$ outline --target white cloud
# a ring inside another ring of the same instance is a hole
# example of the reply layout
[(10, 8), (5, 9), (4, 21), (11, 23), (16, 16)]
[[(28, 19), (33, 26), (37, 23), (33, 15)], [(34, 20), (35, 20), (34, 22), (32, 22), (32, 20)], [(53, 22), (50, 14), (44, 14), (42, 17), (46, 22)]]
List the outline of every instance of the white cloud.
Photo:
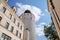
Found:
[(35, 26), (37, 26), (36, 29), (36, 35), (40, 36), (44, 36), (44, 25), (47, 25), (45, 24), (47, 23), (43, 22), (38, 25)]
[(48, 25), (44, 22), (43, 22), (39, 25)]
[(44, 26), (39, 26), (41, 27), (36, 28), (36, 35), (41, 36), (45, 35), (44, 34)]
[(42, 14), (42, 10), (34, 6), (28, 5), (24, 5), (21, 3), (16, 3), (16, 6), (18, 6), (17, 10), (18, 8), (18, 10), (17, 14), (21, 15), (24, 11), (28, 9), (29, 10), (35, 15), (35, 21), (38, 21), (40, 19), (41, 15), (43, 15), (45, 14)]
[(48, 12), (47, 8), (46, 10), (45, 8), (45, 12)]
[(48, 25), (44, 22), (41, 23), (36, 26), (39, 26)]
[(42, 12), (41, 16), (45, 16), (44, 12), (43, 14)]

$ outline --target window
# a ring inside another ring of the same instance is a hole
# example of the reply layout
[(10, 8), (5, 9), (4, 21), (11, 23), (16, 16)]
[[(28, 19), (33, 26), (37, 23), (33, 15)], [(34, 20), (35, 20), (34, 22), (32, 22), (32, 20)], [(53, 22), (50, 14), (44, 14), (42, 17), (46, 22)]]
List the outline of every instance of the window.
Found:
[(32, 20), (32, 17), (31, 18)]
[(11, 40), (11, 37), (3, 33), (1, 37), (1, 40)]
[(20, 28), (22, 31), (22, 24)]
[(18, 22), (18, 28), (19, 26), (20, 22), (19, 24)]
[(14, 17), (13, 21), (15, 24), (16, 19)]
[(29, 30), (27, 27), (26, 30)]
[(21, 32), (19, 35), (19, 38), (21, 38)]
[(0, 20), (1, 22), (2, 18), (0, 15)]
[(12, 17), (12, 15), (10, 13), (8, 17), (10, 20)]
[(14, 28), (13, 26), (12, 26), (10, 31), (13, 32)]
[(5, 28), (8, 29), (9, 25), (9, 23), (7, 21), (5, 24)]
[(4, 6), (1, 10), (4, 14), (5, 13), (6, 9)]
[(16, 31), (16, 36), (18, 36), (18, 31)]

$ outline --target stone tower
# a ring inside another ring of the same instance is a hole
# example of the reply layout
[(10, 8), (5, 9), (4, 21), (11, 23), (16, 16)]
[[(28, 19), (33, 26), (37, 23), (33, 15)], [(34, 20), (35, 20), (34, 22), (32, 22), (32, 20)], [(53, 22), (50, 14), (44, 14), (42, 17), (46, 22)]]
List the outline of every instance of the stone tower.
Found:
[(35, 16), (28, 10), (27, 10), (19, 17), (21, 18), (23, 23), (24, 23), (24, 30), (25, 28), (24, 33), (23, 40), (35, 40)]

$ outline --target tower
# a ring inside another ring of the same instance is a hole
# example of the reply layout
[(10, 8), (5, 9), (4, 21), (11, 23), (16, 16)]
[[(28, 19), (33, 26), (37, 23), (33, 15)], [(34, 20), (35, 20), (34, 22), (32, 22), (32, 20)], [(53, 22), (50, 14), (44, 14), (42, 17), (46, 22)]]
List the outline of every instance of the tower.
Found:
[(21, 18), (23, 23), (24, 23), (24, 34), (23, 37), (24, 35), (23, 40), (35, 40), (35, 16), (28, 10), (27, 10), (19, 17)]

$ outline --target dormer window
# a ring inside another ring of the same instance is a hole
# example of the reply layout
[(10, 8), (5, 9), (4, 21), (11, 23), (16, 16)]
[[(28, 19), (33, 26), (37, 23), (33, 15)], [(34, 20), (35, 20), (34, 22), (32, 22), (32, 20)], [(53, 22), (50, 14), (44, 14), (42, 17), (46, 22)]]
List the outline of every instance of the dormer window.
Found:
[(16, 14), (17, 10), (15, 6), (14, 6), (11, 7)]

